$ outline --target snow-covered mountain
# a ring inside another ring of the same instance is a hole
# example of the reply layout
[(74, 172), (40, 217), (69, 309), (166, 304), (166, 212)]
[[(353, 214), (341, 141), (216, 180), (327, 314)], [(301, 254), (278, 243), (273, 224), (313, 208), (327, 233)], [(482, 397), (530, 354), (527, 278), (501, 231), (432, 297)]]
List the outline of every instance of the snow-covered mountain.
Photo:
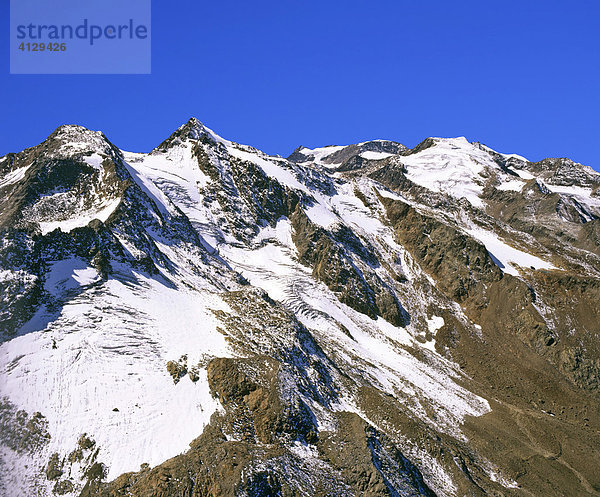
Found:
[(40, 145), (0, 158), (0, 494), (8, 496), (218, 496), (222, 495), (557, 496), (600, 496), (600, 213), (600, 173), (564, 158), (534, 162), (461, 139), (428, 138), (413, 149), (385, 140), (310, 149), (300, 146), (287, 160), (222, 138), (193, 118), (147, 155), (118, 149), (103, 134), (77, 126), (61, 126)]

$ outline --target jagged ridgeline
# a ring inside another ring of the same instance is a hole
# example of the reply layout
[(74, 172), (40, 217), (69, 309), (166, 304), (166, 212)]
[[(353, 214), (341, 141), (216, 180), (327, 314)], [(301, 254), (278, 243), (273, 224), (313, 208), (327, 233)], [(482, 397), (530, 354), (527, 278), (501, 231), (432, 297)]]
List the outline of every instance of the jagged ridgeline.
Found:
[(600, 496), (600, 174), (565, 158), (535, 162), (462, 139), (428, 138), (412, 149), (394, 141), (377, 140), (351, 145), (296, 149), (287, 159), (225, 140), (193, 118), (149, 153), (125, 152), (101, 134), (78, 126), (61, 126), (41, 144), (0, 159), (0, 495), (113, 497), (246, 496)]

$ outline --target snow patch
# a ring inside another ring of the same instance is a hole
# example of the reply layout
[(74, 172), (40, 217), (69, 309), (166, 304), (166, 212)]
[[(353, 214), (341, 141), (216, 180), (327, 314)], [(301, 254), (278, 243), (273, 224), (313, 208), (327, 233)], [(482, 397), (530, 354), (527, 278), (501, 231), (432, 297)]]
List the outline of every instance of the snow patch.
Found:
[(48, 234), (56, 229), (60, 229), (64, 232), (69, 232), (74, 229), (87, 226), (92, 221), (96, 219), (105, 222), (119, 205), (121, 199), (117, 198), (107, 202), (104, 206), (94, 210), (83, 211), (76, 216), (65, 220), (57, 221), (42, 221), (38, 223), (42, 234)]
[(395, 154), (393, 154), (384, 152), (370, 151), (365, 151), (360, 154), (361, 157), (368, 160), (379, 160), (387, 158), (393, 155)]
[(445, 322), (443, 317), (433, 315), (431, 318), (427, 319), (427, 323), (428, 329), (431, 334), (433, 338), (421, 345), (435, 353), (436, 352), (435, 347), (435, 337), (438, 330), (444, 326)]
[(496, 187), (497, 190), (506, 191), (515, 191), (520, 192), (526, 183), (522, 180), (516, 179), (512, 179), (505, 181)]
[(320, 202), (315, 202), (312, 206), (304, 208), (304, 210), (308, 218), (314, 223), (324, 228), (328, 228), (334, 224), (340, 222), (340, 218), (334, 213)]
[(30, 166), (19, 168), (12, 171), (5, 175), (0, 181), (0, 188), (13, 184), (17, 183), (23, 179), (26, 173)]
[(536, 256), (527, 253), (510, 246), (493, 233), (479, 228), (475, 227), (467, 230), (467, 233), (479, 241), (484, 245), (494, 261), (503, 272), (510, 274), (514, 276), (519, 276), (519, 272), (515, 265), (527, 268), (532, 267), (536, 269), (557, 269), (554, 265)]
[(44, 283), (45, 290), (54, 295), (57, 296), (71, 290), (77, 289), (80, 287), (92, 284), (100, 280), (97, 270), (88, 266), (87, 262), (77, 258), (72, 258), (55, 262), (51, 264)]
[(84, 162), (90, 165), (96, 169), (101, 170), (102, 168), (102, 163), (104, 159), (103, 157), (96, 153), (94, 153), (90, 156), (87, 156), (83, 157)]
[(325, 163), (324, 160), (327, 157), (340, 150), (344, 149), (347, 146), (326, 146), (312, 149), (304, 148), (300, 150), (301, 153), (309, 157), (310, 157), (310, 161), (322, 166), (331, 168), (336, 167), (339, 163), (335, 164)]

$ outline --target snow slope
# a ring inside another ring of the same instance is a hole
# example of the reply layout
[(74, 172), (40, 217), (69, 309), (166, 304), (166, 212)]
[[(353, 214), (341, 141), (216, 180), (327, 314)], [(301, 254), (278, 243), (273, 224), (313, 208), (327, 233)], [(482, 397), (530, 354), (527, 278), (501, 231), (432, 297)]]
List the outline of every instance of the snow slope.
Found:
[(41, 412), (47, 418), (52, 438), (41, 459), (55, 452), (62, 454), (75, 449), (80, 435), (87, 432), (100, 449), (97, 459), (107, 465), (111, 480), (124, 472), (138, 470), (142, 463), (157, 464), (186, 450), (189, 444), (201, 431), (219, 405), (209, 394), (205, 373), (200, 368), (200, 379), (194, 383), (186, 376), (175, 385), (165, 366), (167, 362), (187, 354), (188, 364), (193, 365), (212, 355), (221, 357), (230, 355), (223, 336), (218, 332), (212, 310), (227, 308), (222, 301), (213, 295), (180, 288), (174, 289), (140, 274), (98, 282), (94, 269), (83, 267), (81, 261), (63, 261), (54, 265), (46, 282), (48, 288), (63, 295), (77, 285), (85, 289), (64, 304), (59, 316), (41, 330), (45, 321), (36, 316), (26, 327), (27, 333), (0, 346), (0, 361), (3, 373), (2, 395), (10, 397), (12, 403), (29, 412)]
[(435, 145), (417, 153), (405, 157), (401, 160), (407, 169), (407, 177), (412, 181), (433, 191), (443, 192), (458, 198), (465, 197), (473, 206), (482, 207), (484, 202), (479, 198), (483, 191), (483, 183), (480, 176), (486, 166), (496, 167), (489, 154), (472, 146), (464, 137), (450, 139), (434, 138)]

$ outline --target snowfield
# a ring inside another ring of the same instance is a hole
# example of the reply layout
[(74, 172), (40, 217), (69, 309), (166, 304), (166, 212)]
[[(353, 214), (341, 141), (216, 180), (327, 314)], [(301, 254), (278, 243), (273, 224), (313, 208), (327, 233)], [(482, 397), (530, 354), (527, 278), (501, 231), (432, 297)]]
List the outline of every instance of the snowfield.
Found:
[[(199, 380), (193, 383), (187, 375), (175, 385), (166, 368), (167, 362), (187, 354), (187, 363), (191, 366), (201, 363), (211, 356), (226, 357), (230, 355), (222, 334), (216, 331), (217, 323), (211, 310), (226, 309), (226, 305), (216, 296), (180, 288), (174, 289), (140, 274), (129, 275), (126, 280), (112, 279), (97, 285), (97, 274), (77, 261), (63, 261), (54, 265), (46, 284), (51, 290), (62, 295), (77, 285), (88, 288), (65, 303), (58, 317), (42, 329), (45, 319), (36, 318), (25, 327), (24, 334), (0, 346), (0, 362), (3, 374), (1, 395), (9, 397), (14, 404), (28, 412), (40, 412), (48, 419), (48, 430), (52, 435), (50, 443), (39, 457), (47, 460), (52, 453), (65, 454), (75, 449), (80, 435), (86, 432), (100, 448), (98, 459), (109, 468), (108, 478), (115, 478), (124, 472), (138, 470), (143, 462), (153, 466), (188, 449), (189, 443), (200, 434), (219, 404), (210, 395), (204, 369), (199, 368)], [(20, 495), (17, 487), (13, 495)]]

